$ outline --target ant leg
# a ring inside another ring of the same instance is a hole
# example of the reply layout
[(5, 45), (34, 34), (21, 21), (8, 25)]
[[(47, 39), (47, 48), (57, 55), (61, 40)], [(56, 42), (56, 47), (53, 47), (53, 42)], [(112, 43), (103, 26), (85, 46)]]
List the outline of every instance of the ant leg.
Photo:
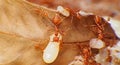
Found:
[(34, 46), (36, 50), (40, 49), (40, 44), (38, 43), (37, 42)]

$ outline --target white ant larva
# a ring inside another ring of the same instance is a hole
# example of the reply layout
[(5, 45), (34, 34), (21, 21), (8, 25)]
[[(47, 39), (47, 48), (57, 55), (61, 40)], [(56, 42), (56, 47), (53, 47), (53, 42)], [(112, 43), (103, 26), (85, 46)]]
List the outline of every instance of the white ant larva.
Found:
[(79, 12), (80, 15), (84, 16), (93, 15), (93, 13), (89, 13), (81, 10)]
[[(43, 58), (44, 62), (49, 63), (55, 62), (54, 61), (57, 57), (59, 52), (59, 48), (62, 38), (61, 34), (59, 32), (57, 36), (54, 34), (53, 33), (50, 37), (50, 40), (48, 44), (44, 50), (43, 53)], [(55, 37), (57, 37), (57, 41), (56, 42)]]
[(61, 6), (58, 6), (57, 9), (58, 12), (63, 15), (67, 17), (70, 16), (70, 12)]
[(100, 39), (98, 38), (94, 38), (90, 40), (90, 44), (89, 42), (91, 48), (93, 48), (100, 49), (105, 47), (105, 42), (104, 42)]

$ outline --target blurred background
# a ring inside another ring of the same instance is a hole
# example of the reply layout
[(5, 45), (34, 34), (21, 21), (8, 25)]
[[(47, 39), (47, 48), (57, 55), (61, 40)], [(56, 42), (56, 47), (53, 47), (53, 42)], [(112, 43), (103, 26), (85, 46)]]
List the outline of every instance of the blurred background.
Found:
[(56, 7), (60, 5), (65, 7), (73, 9), (74, 11), (83, 10), (84, 11), (93, 13), (97, 15), (106, 16), (110, 16), (116, 19), (119, 19), (120, 21), (120, 0), (27, 0), (29, 1), (33, 3), (34, 3), (45, 6), (51, 8), (56, 9)]

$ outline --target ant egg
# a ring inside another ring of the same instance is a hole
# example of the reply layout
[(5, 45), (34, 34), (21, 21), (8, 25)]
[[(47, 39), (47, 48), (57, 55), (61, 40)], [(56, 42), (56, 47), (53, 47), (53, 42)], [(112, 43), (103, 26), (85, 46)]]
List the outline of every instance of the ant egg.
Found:
[(70, 16), (70, 12), (61, 6), (58, 6), (57, 9), (58, 12), (67, 17)]
[(54, 34), (50, 36), (50, 40), (48, 44), (44, 50), (43, 53), (43, 58), (44, 62), (49, 63), (55, 62), (54, 61), (57, 57), (59, 52), (60, 40), (62, 40), (62, 37), (59, 33), (58, 35), (59, 41), (56, 42), (56, 40), (55, 42), (53, 38), (55, 37), (55, 34)]

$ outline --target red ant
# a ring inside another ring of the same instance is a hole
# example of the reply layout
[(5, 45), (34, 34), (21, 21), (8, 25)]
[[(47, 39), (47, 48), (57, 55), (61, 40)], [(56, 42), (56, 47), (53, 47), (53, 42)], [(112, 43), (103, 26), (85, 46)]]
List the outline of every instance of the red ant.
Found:
[(61, 22), (61, 19), (59, 15), (57, 14), (53, 17), (52, 22), (53, 24), (54, 22), (55, 28), (55, 34), (54, 41), (58, 41), (60, 39), (56, 36), (58, 36), (58, 31), (59, 33), (58, 27)]
[[(54, 32), (51, 36), (50, 34), (50, 39), (47, 45), (43, 50), (43, 58), (44, 62), (49, 63), (50, 63), (54, 62), (58, 55), (60, 46), (61, 45), (62, 37), (62, 36), (59, 32), (59, 31), (58, 27), (61, 22), (61, 19), (59, 15), (57, 13), (53, 18), (52, 20), (51, 20), (54, 25), (55, 30), (55, 34)], [(38, 45), (37, 45), (34, 47), (38, 49), (39, 47), (40, 49), (40, 44)], [(51, 50), (55, 52), (50, 52)], [(48, 57), (49, 54), (50, 57)], [(49, 17), (49, 19), (50, 19), (50, 18)], [(53, 48), (53, 46), (54, 46), (54, 47)]]
[(101, 18), (99, 16), (95, 16), (95, 22), (98, 28), (97, 27), (98, 37), (100, 39), (104, 38), (103, 37), (103, 33), (102, 35), (103, 27), (101, 25)]
[[(57, 14), (54, 16), (52, 20), (49, 18), (47, 14), (45, 14), (52, 22), (55, 26), (54, 25), (55, 31), (55, 37), (53, 38), (55, 42), (56, 41), (57, 42), (59, 40), (58, 35), (59, 32), (58, 27), (61, 22), (61, 17)], [(36, 49), (40, 48), (40, 44), (36, 44), (35, 47)]]
[(78, 18), (79, 19), (81, 19), (81, 15), (79, 13), (80, 9), (74, 10), (68, 7), (66, 9), (70, 12), (71, 16), (74, 16)]

